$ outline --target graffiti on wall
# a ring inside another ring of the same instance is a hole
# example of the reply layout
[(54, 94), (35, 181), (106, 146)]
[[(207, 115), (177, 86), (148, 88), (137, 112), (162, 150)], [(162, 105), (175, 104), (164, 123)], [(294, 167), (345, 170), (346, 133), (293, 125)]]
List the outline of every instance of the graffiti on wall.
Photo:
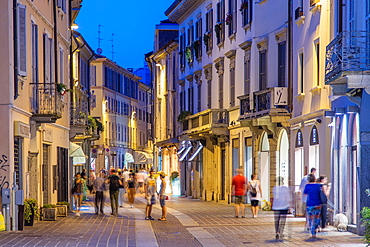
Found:
[(8, 172), (9, 167), (8, 158), (7, 156), (3, 154), (0, 158), (0, 190), (9, 188), (9, 170)]

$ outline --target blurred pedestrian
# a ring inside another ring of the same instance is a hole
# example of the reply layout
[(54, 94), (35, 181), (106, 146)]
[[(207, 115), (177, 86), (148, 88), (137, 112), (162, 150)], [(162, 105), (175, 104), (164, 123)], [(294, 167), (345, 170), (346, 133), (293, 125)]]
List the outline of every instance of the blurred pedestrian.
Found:
[(147, 199), (146, 214), (145, 220), (153, 220), (155, 219), (151, 216), (152, 210), (152, 206), (155, 205), (156, 201), (156, 190), (157, 192), (156, 185), (156, 181), (154, 177), (154, 170), (151, 170), (150, 173), (149, 177), (145, 180), (145, 198)]
[(95, 192), (95, 202), (96, 214), (100, 213), (99, 212), (99, 210), (101, 214), (104, 214), (104, 192), (106, 187), (105, 184), (105, 180), (104, 175), (103, 173), (99, 173), (98, 177), (94, 180), (93, 188)]
[(121, 182), (119, 189), (119, 193), (118, 200), (119, 207), (123, 207), (124, 199), (125, 190), (124, 186), (125, 182), (124, 184), (124, 179), (123, 175), (121, 171), (118, 172), (118, 177), (120, 178)]
[(118, 202), (119, 188), (122, 183), (120, 179), (117, 175), (116, 171), (113, 168), (111, 171), (111, 174), (106, 181), (107, 184), (109, 184), (109, 191), (111, 203), (111, 207), (112, 211), (111, 215), (117, 216), (118, 214)]
[(136, 177), (138, 188), (138, 193), (142, 194), (144, 191), (144, 182), (146, 178), (145, 174), (141, 169), (140, 171), (136, 173)]
[(309, 227), (308, 216), (306, 215), (306, 211), (307, 205), (306, 207), (307, 196), (303, 192), (305, 188), (306, 184), (308, 184), (308, 177), (310, 174), (315, 175), (316, 171), (316, 168), (311, 168), (310, 173), (303, 177), (302, 179), (299, 187), (301, 192), (302, 192), (302, 207), (304, 210), (303, 212), (306, 218), (305, 229), (305, 230), (309, 231)]
[(159, 173), (161, 181), (160, 188), (159, 193), (158, 191), (159, 197), (160, 205), (162, 209), (162, 217), (159, 219), (157, 220), (166, 221), (167, 210), (166, 207), (165, 202), (166, 204), (166, 193), (165, 195), (166, 187), (166, 183), (165, 179), (166, 175), (164, 172), (160, 172), (162, 173)]
[(273, 199), (274, 197), (272, 209), (274, 212), (275, 223), (275, 227), (276, 239), (280, 239), (283, 235), (286, 219), (286, 217), (288, 213), (289, 208), (291, 205), (291, 197), (290, 192), (288, 187), (284, 185), (284, 178), (279, 176), (277, 179), (277, 184), (278, 185), (273, 188)]
[(247, 180), (243, 175), (243, 169), (237, 169), (237, 173), (238, 173), (232, 180), (232, 190), (234, 198), (235, 208), (235, 218), (239, 218), (239, 213), (241, 210), (241, 217), (245, 219), (245, 204), (244, 206), (245, 200), (246, 188)]
[(257, 218), (257, 216), (259, 208), (259, 201), (261, 200), (262, 194), (262, 190), (261, 185), (259, 180), (257, 180), (257, 176), (256, 174), (252, 174), (251, 176), (251, 180), (248, 185), (247, 190), (249, 192), (251, 203), (251, 209), (253, 216), (253, 218)]
[(81, 203), (82, 203), (83, 192), (84, 182), (82, 178), (80, 173), (78, 173), (75, 175), (75, 179), (72, 191), (73, 193), (75, 205), (76, 211), (76, 216), (80, 216)]
[(306, 185), (303, 193), (307, 195), (307, 199), (306, 206), (307, 204), (307, 209), (306, 213), (308, 217), (310, 233), (312, 238), (316, 238), (316, 234), (318, 226), (320, 225), (321, 203), (320, 194), (321, 188), (321, 184), (316, 183), (316, 180), (314, 175), (309, 173), (308, 178), (308, 184)]
[(130, 205), (130, 208), (134, 208), (133, 207), (136, 191), (136, 183), (135, 174), (130, 172), (129, 177), (126, 182), (127, 184), (128, 201)]
[(327, 199), (330, 194), (331, 187), (331, 183), (328, 183), (328, 179), (327, 176), (323, 175), (321, 175), (318, 180), (319, 180), (319, 184), (321, 184), (320, 198), (321, 204), (321, 209), (320, 226), (319, 231), (320, 231), (326, 227), (327, 215)]

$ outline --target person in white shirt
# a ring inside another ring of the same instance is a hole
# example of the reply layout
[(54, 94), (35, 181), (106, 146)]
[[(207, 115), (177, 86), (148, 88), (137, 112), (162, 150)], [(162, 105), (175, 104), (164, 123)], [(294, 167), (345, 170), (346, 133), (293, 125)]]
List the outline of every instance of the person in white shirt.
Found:
[(276, 239), (277, 239), (281, 238), (284, 231), (284, 229), (286, 218), (288, 211), (291, 206), (292, 202), (291, 199), (291, 195), (288, 187), (284, 185), (284, 178), (279, 176), (277, 179), (277, 184), (278, 185), (273, 188), (273, 199), (274, 197), (272, 209), (274, 211), (275, 219), (275, 223)]
[(144, 191), (144, 182), (146, 178), (144, 173), (142, 173), (144, 172), (140, 170), (137, 174), (136, 172), (136, 180), (138, 184), (139, 193), (142, 194)]

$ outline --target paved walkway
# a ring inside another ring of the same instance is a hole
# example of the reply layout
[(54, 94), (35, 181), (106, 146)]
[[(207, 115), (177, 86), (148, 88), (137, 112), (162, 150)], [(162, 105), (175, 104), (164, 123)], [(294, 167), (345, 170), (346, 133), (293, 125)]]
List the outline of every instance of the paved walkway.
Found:
[[(110, 205), (105, 206), (106, 215), (95, 215), (91, 202), (85, 203), (80, 218), (71, 214), (67, 217), (59, 217), (57, 221), (44, 221), (36, 222), (34, 227), (25, 227), (25, 231), (13, 232), (0, 232), (0, 246), (116, 246), (162, 246), (166, 247), (175, 246), (185, 247), (206, 246), (216, 247), (221, 246), (359, 246), (365, 246), (360, 236), (345, 232), (337, 232), (333, 227), (329, 227), (326, 232), (318, 233), (318, 240), (310, 240), (308, 233), (303, 232), (304, 219), (291, 217), (287, 219), (285, 237), (280, 240), (275, 240), (273, 217), (272, 212), (260, 212), (258, 218), (251, 218), (250, 207), (246, 212), (246, 218), (233, 218), (233, 206), (221, 203), (207, 202), (199, 200), (176, 197), (172, 197), (167, 201), (168, 211), (167, 221), (144, 221), (145, 200), (141, 195), (136, 198), (135, 208), (129, 208), (127, 204), (120, 208), (118, 217), (110, 216)], [(159, 205), (156, 205), (153, 210), (153, 215), (155, 219), (159, 218), (161, 213)]]

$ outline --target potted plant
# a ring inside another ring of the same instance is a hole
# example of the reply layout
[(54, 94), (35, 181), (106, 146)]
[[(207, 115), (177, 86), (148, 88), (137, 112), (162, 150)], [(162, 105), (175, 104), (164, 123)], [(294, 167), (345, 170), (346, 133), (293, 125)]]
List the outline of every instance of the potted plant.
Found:
[(177, 121), (180, 122), (184, 122), (186, 117), (192, 114), (190, 113), (192, 112), (186, 111), (181, 111), (178, 117), (177, 116)]
[(71, 89), (67, 89), (67, 85), (66, 85), (62, 83), (55, 83), (56, 85), (56, 89), (61, 95), (65, 95), (66, 92), (69, 92), (73, 90)]
[(211, 37), (211, 33), (212, 32), (208, 31), (204, 34), (203, 39), (204, 43), (208, 50), (209, 42)]
[(242, 10), (248, 9), (248, 3), (249, 2), (245, 1), (243, 3), (242, 1), (239, 11), (242, 12), (244, 11)]
[(38, 218), (39, 216), (39, 212), (36, 199), (25, 199), (24, 202), (24, 212), (25, 226), (33, 226), (35, 217)]
[(225, 21), (226, 25), (230, 25), (232, 23), (233, 17), (232, 15), (228, 14), (227, 15)]
[(170, 180), (170, 186), (171, 192), (173, 195), (173, 183), (178, 180), (179, 174), (179, 172), (177, 171), (172, 171), (169, 178)]
[(57, 202), (56, 209), (57, 218), (58, 217), (66, 217), (68, 214), (68, 209), (70, 204), (68, 202), (64, 201), (62, 202)]
[(215, 30), (216, 36), (219, 40), (221, 38), (222, 24), (223, 23), (219, 22), (215, 24)]
[(197, 40), (193, 42), (193, 48), (195, 55), (196, 58), (200, 57), (199, 56), (199, 48), (200, 44), (199, 40)]
[(361, 211), (361, 215), (362, 217), (361, 221), (363, 222), (362, 226), (365, 227), (364, 234), (364, 242), (368, 245), (366, 246), (370, 246), (370, 208), (368, 207), (363, 207)]
[(42, 219), (46, 221), (55, 221), (57, 216), (56, 212), (56, 205), (54, 204), (44, 204), (42, 208), (42, 214), (43, 218)]
[(186, 59), (188, 63), (192, 63), (193, 61), (191, 49), (191, 46), (187, 46), (189, 47), (186, 47), (185, 51)]

